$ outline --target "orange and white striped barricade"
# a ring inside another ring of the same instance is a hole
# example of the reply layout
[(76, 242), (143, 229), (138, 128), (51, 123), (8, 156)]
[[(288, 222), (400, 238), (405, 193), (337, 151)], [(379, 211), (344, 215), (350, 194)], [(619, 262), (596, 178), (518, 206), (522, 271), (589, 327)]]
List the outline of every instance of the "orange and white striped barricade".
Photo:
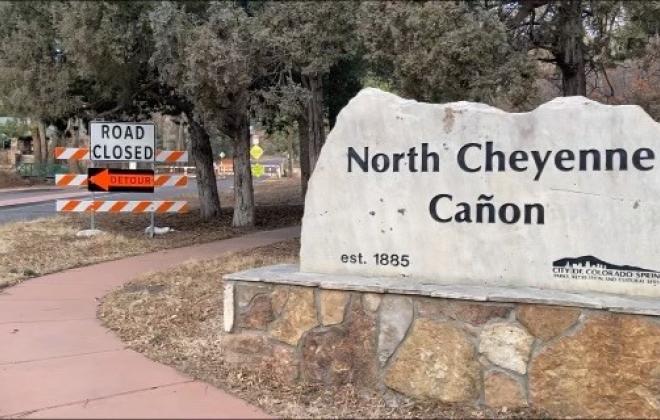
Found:
[(188, 162), (188, 151), (157, 151), (156, 156), (156, 162), (173, 163), (183, 163)]
[(117, 201), (91, 200), (57, 200), (56, 205), (57, 212), (72, 212), (76, 213), (87, 212), (101, 213), (99, 212), (114, 213), (187, 213), (189, 209), (187, 201), (155, 201), (149, 200), (127, 201), (115, 200)]
[(54, 158), (57, 160), (67, 160), (71, 159), (76, 160), (89, 160), (89, 148), (78, 148), (58, 147), (54, 148)]
[[(56, 147), (54, 150), (54, 158), (60, 160), (66, 160), (70, 159), (79, 160), (89, 160), (89, 148)], [(188, 161), (188, 151), (168, 151), (165, 150), (156, 152), (155, 161), (161, 163), (184, 163)]]
[(86, 186), (88, 177), (87, 175), (77, 174), (55, 174), (55, 185), (59, 187), (78, 186)]
[(176, 175), (156, 174), (154, 177), (154, 187), (182, 187), (187, 186), (188, 182), (188, 175)]
[[(67, 200), (57, 201), (57, 212), (89, 212), (91, 217), (91, 228), (95, 228), (94, 214), (98, 212), (121, 213), (150, 213), (150, 234), (152, 238), (155, 227), (154, 213), (184, 213), (188, 211), (188, 204), (184, 201), (102, 201), (96, 200), (95, 192), (92, 192), (92, 200)], [(83, 147), (74, 148), (68, 147), (55, 147), (54, 152), (54, 158), (58, 160), (90, 160), (89, 148)], [(153, 176), (154, 187), (185, 187), (188, 183), (188, 175), (164, 175), (157, 174)], [(188, 151), (158, 150), (154, 162), (171, 164), (176, 163), (184, 163), (188, 161)], [(77, 186), (88, 186), (88, 176), (75, 174), (58, 174), (56, 178), (56, 185), (60, 187)]]

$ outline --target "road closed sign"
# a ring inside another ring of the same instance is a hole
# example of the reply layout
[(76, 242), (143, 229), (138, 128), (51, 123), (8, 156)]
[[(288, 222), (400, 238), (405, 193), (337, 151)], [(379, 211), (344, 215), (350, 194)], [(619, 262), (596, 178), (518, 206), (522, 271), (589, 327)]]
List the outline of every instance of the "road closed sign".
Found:
[(90, 129), (91, 144), (90, 151), (90, 159), (94, 161), (143, 161), (153, 162), (155, 158), (155, 125), (150, 123), (110, 122), (90, 122)]

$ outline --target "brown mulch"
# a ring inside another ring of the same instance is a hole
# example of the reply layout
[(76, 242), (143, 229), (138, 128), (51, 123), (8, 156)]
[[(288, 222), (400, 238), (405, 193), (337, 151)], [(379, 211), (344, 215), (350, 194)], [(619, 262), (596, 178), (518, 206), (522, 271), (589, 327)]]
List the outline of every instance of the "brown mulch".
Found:
[(347, 385), (339, 387), (286, 384), (263, 367), (239, 367), (224, 360), (221, 344), (222, 333), (222, 275), (249, 268), (278, 263), (292, 263), (298, 260), (299, 240), (292, 240), (207, 261), (187, 263), (169, 271), (146, 275), (132, 281), (104, 298), (98, 314), (103, 323), (118, 334), (130, 347), (156, 361), (172, 366), (189, 375), (232, 393), (260, 407), (271, 415), (287, 418), (505, 418), (540, 417), (539, 413), (528, 410), (492, 410), (409, 399), (388, 391), (366, 390)]

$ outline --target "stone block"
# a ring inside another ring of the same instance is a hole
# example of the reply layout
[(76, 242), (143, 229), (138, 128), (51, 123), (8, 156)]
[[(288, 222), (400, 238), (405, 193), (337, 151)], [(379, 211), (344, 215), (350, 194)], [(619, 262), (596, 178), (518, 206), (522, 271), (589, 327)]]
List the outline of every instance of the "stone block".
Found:
[(237, 323), (240, 328), (259, 329), (263, 330), (267, 328), (270, 323), (274, 320), (274, 316), (272, 308), (270, 295), (261, 294), (253, 297), (251, 302), (248, 307), (239, 310), (238, 321)]
[(383, 295), (374, 293), (362, 293), (362, 299), (363, 307), (367, 310), (372, 312), (376, 312), (380, 306)]
[(303, 338), (301, 344), (301, 377), (306, 381), (334, 385), (353, 383), (364, 385), (374, 385), (377, 380), (378, 368), (376, 358), (376, 323), (374, 315), (361, 308), (358, 300), (354, 299), (351, 303), (346, 321), (342, 324), (309, 332)]
[(271, 358), (266, 361), (267, 364), (274, 377), (285, 383), (294, 383), (298, 377), (299, 367), (298, 357), (295, 349), (280, 345), (274, 345)]
[(419, 317), (428, 318), (448, 318), (469, 323), (473, 325), (481, 325), (494, 318), (506, 318), (511, 310), (513, 306), (502, 304), (492, 304), (459, 300), (437, 299), (421, 298), (416, 300), (417, 312)]
[(640, 418), (660, 418), (660, 324), (652, 318), (636, 316), (604, 314), (594, 314), (573, 334), (553, 341), (531, 360), (529, 378), (530, 404), (546, 411), (553, 417)]
[(237, 283), (236, 286), (235, 298), (237, 307), (237, 309), (243, 308), (248, 306), (252, 300), (255, 295), (269, 293), (272, 291), (272, 286), (267, 284), (259, 283), (252, 284), (248, 283)]
[(528, 331), (538, 338), (544, 340), (548, 340), (559, 335), (575, 323), (580, 316), (581, 310), (574, 308), (559, 307), (539, 305), (519, 305), (517, 312), (517, 319)]
[(223, 330), (226, 332), (231, 332), (234, 326), (235, 310), (235, 301), (234, 296), (235, 290), (235, 286), (234, 282), (230, 281), (225, 281), (223, 288)]
[(306, 287), (291, 287), (286, 289), (286, 299), (282, 298), (283, 304), (280, 315), (271, 325), (268, 333), (273, 337), (290, 345), (296, 346), (301, 336), (307, 331), (318, 325), (317, 315), (314, 298), (314, 289)]
[[(300, 264), (302, 272), (389, 278), (424, 279), (438, 284), (459, 283), (479, 287), (528, 288), (563, 290), (569, 293), (589, 291), (633, 296), (660, 297), (660, 288), (651, 281), (628, 281), (638, 270), (651, 275), (658, 267), (660, 227), (655, 204), (660, 193), (660, 171), (652, 170), (655, 153), (651, 148), (660, 136), (660, 125), (639, 107), (606, 105), (581, 97), (558, 97), (526, 113), (510, 113), (484, 104), (464, 102), (437, 104), (421, 103), (368, 87), (359, 92), (344, 108), (326, 141), (307, 191), (301, 241)], [(536, 299), (529, 292), (488, 294), (491, 299)], [(574, 267), (608, 267), (590, 273), (585, 279), (579, 271), (562, 273), (555, 269)], [(400, 284), (382, 282), (386, 291), (404, 295), (411, 289)], [(346, 254), (365, 256), (366, 263), (347, 264)], [(555, 304), (555, 297), (547, 293), (532, 303)], [(488, 215), (477, 210), (484, 199), (493, 207)], [(452, 122), (443, 127), (443, 116), (452, 114)], [(570, 115), (570, 124), (557, 124)], [(644, 247), (629, 246), (639, 241)]]
[(485, 404), (489, 407), (499, 409), (504, 407), (509, 408), (519, 408), (527, 406), (527, 404), (524, 387), (517, 379), (508, 374), (497, 371), (489, 371), (484, 378), (484, 388)]
[(380, 306), (379, 318), (378, 353), (379, 360), (383, 366), (399, 345), (404, 337), (413, 319), (413, 303), (410, 297), (391, 295), (385, 295)]
[(509, 322), (495, 322), (484, 326), (480, 335), (479, 352), (485, 355), (490, 362), (501, 367), (514, 371), (520, 374), (525, 374), (534, 338), (520, 326)]
[(476, 350), (468, 334), (451, 323), (447, 322), (422, 319), (417, 319), (414, 323), (411, 331), (390, 363), (384, 379), (388, 387), (411, 397), (433, 399), (448, 403), (473, 402), (479, 395), (479, 365), (476, 359)]
[(330, 325), (334, 325), (343, 322), (346, 305), (350, 298), (350, 294), (342, 291), (320, 290), (319, 293), (319, 312), (322, 324), (327, 326)]
[(289, 296), (289, 291), (292, 287), (277, 285), (271, 295), (271, 305), (275, 316), (279, 316), (285, 307)]

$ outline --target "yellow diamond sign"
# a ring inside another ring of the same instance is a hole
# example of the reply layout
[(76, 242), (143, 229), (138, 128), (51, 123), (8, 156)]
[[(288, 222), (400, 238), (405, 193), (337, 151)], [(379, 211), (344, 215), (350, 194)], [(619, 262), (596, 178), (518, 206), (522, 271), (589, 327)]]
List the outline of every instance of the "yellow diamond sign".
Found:
[(253, 159), (257, 160), (262, 156), (264, 152), (262, 148), (258, 145), (254, 145), (250, 150), (250, 154)]
[(257, 178), (258, 178), (264, 175), (265, 171), (265, 169), (263, 165), (257, 163), (257, 164), (252, 165), (251, 168), (252, 175)]

